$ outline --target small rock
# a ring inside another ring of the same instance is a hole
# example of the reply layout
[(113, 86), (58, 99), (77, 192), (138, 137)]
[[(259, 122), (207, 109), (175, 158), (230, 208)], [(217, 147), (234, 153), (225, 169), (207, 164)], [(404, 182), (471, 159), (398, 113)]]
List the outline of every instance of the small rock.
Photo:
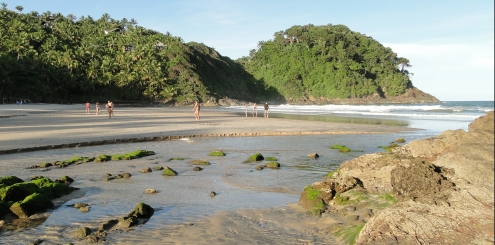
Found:
[(158, 191), (154, 189), (149, 188), (145, 190), (146, 195), (147, 194), (151, 194), (158, 193)]
[(216, 196), (217, 193), (213, 191), (211, 191), (210, 194), (211, 198), (212, 197)]
[(149, 167), (145, 168), (140, 170), (142, 171), (140, 172), (144, 173), (148, 173), (152, 172), (152, 169)]
[(196, 166), (196, 168), (195, 166), (193, 170), (196, 171), (200, 171), (204, 169), (198, 166)]

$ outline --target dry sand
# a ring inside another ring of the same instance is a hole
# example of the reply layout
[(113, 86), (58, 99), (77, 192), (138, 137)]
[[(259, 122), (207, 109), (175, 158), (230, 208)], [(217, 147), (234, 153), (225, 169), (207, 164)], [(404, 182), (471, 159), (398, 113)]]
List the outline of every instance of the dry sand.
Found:
[[(110, 119), (103, 113), (98, 116), (94, 115), (94, 106), (91, 114), (85, 114), (84, 105), (50, 105), (29, 104), (25, 105), (0, 105), (0, 151), (6, 153), (13, 149), (31, 149), (44, 146), (67, 147), (72, 143), (90, 142), (111, 143), (107, 140), (135, 138), (145, 142), (153, 137), (176, 137), (227, 136), (231, 137), (277, 135), (334, 134), (357, 134), (390, 133), (411, 130), (404, 127), (311, 121), (257, 117), (245, 117), (223, 112), (210, 108), (202, 108), (200, 121), (195, 121), (191, 107), (172, 108), (168, 107), (116, 107), (115, 116)], [(334, 222), (332, 218), (322, 219), (307, 215), (295, 204), (280, 208), (249, 210), (223, 211), (199, 221), (168, 228), (167, 235), (163, 236), (163, 231), (146, 233), (146, 240), (140, 236), (132, 236), (124, 240), (120, 239), (119, 244), (152, 244), (159, 241), (163, 244), (340, 244), (337, 240), (317, 227), (323, 222)]]

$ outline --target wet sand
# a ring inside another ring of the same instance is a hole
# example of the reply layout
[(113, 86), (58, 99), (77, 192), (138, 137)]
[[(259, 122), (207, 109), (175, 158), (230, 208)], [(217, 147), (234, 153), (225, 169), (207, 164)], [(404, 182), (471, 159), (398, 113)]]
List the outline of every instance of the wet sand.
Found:
[[(271, 171), (253, 172), (254, 165), (238, 164), (252, 151), (262, 151), (279, 156), (282, 163), (288, 164), (293, 161), (289, 153), (303, 155), (316, 148), (307, 145), (317, 139), (297, 142), (293, 137), (300, 135), (314, 136), (358, 134), (365, 136), (372, 134), (388, 135), (409, 131), (406, 127), (297, 120), (280, 118), (244, 117), (208, 108), (202, 108), (200, 122), (194, 121), (192, 107), (174, 108), (148, 108), (116, 107), (115, 116), (109, 119), (107, 115), (86, 114), (82, 105), (0, 105), (0, 150), (6, 152), (13, 149), (33, 149), (44, 146), (61, 146), (59, 150), (32, 151), (0, 155), (0, 167), (2, 175), (8, 173), (23, 178), (34, 175), (43, 175), (54, 179), (64, 174), (75, 177), (76, 181), (73, 185), (79, 188), (82, 196), (67, 203), (82, 202), (95, 204), (90, 213), (80, 213), (71, 208), (59, 207), (54, 211), (43, 225), (28, 232), (8, 233), (4, 238), (0, 233), (0, 244), (4, 241), (15, 244), (33, 240), (37, 237), (43, 237), (45, 245), (70, 242), (85, 245), (85, 241), (71, 236), (72, 231), (82, 226), (97, 226), (103, 220), (127, 213), (139, 200), (158, 208), (151, 220), (135, 232), (119, 232), (110, 234), (105, 244), (235, 244), (340, 244), (337, 240), (319, 227), (322, 222), (328, 224), (336, 221), (330, 217), (322, 219), (307, 215), (294, 203), (298, 198), (298, 186), (290, 188), (290, 179), (305, 179), (309, 174), (301, 175), (300, 166), (294, 166), (278, 172)], [(25, 169), (30, 164), (42, 162), (67, 159), (75, 155), (94, 156), (99, 153), (126, 152), (142, 148), (159, 152), (156, 156), (135, 160), (131, 163), (111, 162), (100, 165), (83, 165), (43, 172)], [(171, 157), (183, 156), (197, 158), (207, 153), (211, 146), (228, 150), (229, 156), (221, 160), (211, 160), (215, 163), (200, 173), (192, 171), (190, 166), (184, 163), (166, 161)], [(181, 177), (177, 179), (165, 178), (158, 173), (139, 174), (140, 168), (166, 164), (179, 171)], [(104, 172), (133, 171), (133, 177), (129, 180), (104, 182), (99, 179)], [(233, 144), (207, 140), (204, 136), (215, 137), (236, 137)], [(249, 136), (267, 136), (266, 141), (273, 141), (262, 149), (255, 148), (261, 144)], [(101, 145), (85, 147), (69, 147), (69, 143), (100, 142)], [(109, 140), (138, 139), (143, 143), (113, 144)], [(153, 187), (161, 192), (153, 196), (142, 194), (143, 189)], [(166, 144), (159, 142), (168, 137), (184, 139)], [(207, 194), (211, 189), (221, 193), (212, 199)], [(242, 150), (240, 144), (249, 144), (249, 150)], [(279, 142), (285, 136), (288, 142)], [(315, 180), (308, 179), (309, 184)]]

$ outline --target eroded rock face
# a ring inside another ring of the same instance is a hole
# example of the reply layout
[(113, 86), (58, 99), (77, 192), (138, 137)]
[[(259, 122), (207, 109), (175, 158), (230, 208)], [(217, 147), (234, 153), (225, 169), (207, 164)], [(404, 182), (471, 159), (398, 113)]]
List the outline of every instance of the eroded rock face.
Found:
[[(338, 184), (343, 178), (360, 180), (367, 194), (391, 193), (398, 200), (395, 204), (379, 210), (374, 210), (374, 214), (366, 223), (355, 240), (355, 244), (494, 244), (494, 112), (492, 111), (470, 124), (468, 132), (461, 130), (448, 130), (436, 137), (411, 142), (388, 153), (378, 153), (365, 155), (342, 164), (333, 176), (325, 181), (314, 183), (312, 188), (328, 194), (333, 197), (337, 191), (346, 192), (348, 188), (338, 189), (343, 186)], [(326, 207), (330, 210), (335, 200), (325, 200)]]

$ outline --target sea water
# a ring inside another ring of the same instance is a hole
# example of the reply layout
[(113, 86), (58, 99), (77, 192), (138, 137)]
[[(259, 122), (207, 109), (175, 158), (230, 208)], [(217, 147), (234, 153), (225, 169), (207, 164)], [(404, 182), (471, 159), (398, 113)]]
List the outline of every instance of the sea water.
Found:
[[(20, 231), (0, 231), (0, 244), (22, 244), (42, 238), (49, 244), (76, 242), (70, 232), (82, 226), (94, 228), (106, 220), (122, 217), (129, 213), (138, 202), (144, 202), (156, 209), (155, 214), (147, 223), (118, 237), (109, 238), (111, 243), (118, 243), (126, 239), (147, 240), (166, 236), (168, 227), (194, 221), (219, 211), (283, 206), (289, 203), (297, 202), (304, 187), (312, 183), (323, 180), (328, 172), (336, 169), (343, 162), (365, 154), (383, 151), (379, 146), (385, 146), (399, 137), (405, 138), (407, 142), (432, 136), (449, 129), (467, 129), (470, 122), (494, 109), (492, 102), (444, 102), (436, 104), (396, 105), (326, 105), (316, 106), (270, 105), (270, 117), (283, 117), (301, 120), (320, 120), (332, 122), (366, 123), (417, 128), (417, 130), (391, 134), (365, 135), (330, 135), (194, 138), (170, 141), (109, 145), (22, 153), (2, 156), (1, 175), (30, 176), (42, 175), (54, 179), (67, 174), (76, 180), (72, 185), (80, 189), (74, 198), (56, 208), (41, 225)], [(129, 161), (112, 161), (104, 163), (86, 163), (65, 168), (29, 169), (30, 165), (68, 159), (74, 156), (93, 156), (129, 152), (139, 149), (155, 151), (156, 155)], [(242, 163), (254, 153), (275, 157), (282, 166), (279, 170), (268, 169), (256, 170), (256, 166), (263, 163)], [(140, 169), (156, 166), (169, 166), (180, 174), (174, 177), (164, 177), (159, 170), (151, 173), (140, 173)], [(102, 181), (105, 173), (117, 174), (125, 172), (132, 173), (132, 178), (107, 181)], [(189, 159), (203, 159), (212, 162), (202, 171), (194, 171)], [(241, 114), (245, 112), (245, 105), (205, 109), (231, 112)], [(69, 206), (79, 202), (92, 204), (90, 212), (84, 213)], [(355, 151), (344, 154), (330, 148), (334, 144), (346, 145)], [(223, 150), (227, 155), (223, 157), (212, 157), (207, 154), (214, 150)], [(160, 192), (153, 195), (143, 193), (148, 187)], [(306, 156), (311, 153), (318, 153), (321, 158), (311, 159)], [(141, 236), (145, 231), (152, 231), (154, 237)], [(213, 190), (218, 194), (212, 199), (209, 194)], [(169, 160), (172, 158), (185, 158), (185, 160)]]

